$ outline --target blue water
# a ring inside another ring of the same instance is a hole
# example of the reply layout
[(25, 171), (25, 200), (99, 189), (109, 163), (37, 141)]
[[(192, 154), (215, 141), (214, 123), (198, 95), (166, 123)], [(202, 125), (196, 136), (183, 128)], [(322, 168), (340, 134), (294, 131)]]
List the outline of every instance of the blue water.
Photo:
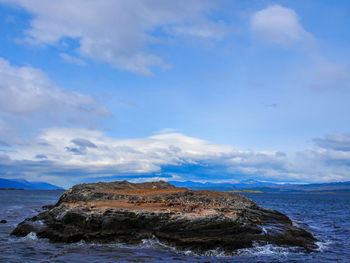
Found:
[(296, 224), (310, 231), (320, 240), (318, 252), (310, 253), (302, 253), (298, 250), (271, 246), (258, 247), (238, 251), (236, 255), (222, 255), (215, 251), (208, 252), (208, 256), (193, 255), (190, 251), (182, 252), (166, 247), (154, 240), (146, 240), (140, 246), (128, 246), (121, 244), (98, 245), (81, 242), (73, 244), (53, 244), (41, 239), (37, 239), (35, 235), (31, 234), (23, 238), (10, 237), (10, 233), (17, 224), (27, 217), (31, 217), (41, 211), (41, 205), (54, 204), (62, 193), (62, 191), (1, 191), (0, 193), (0, 219), (6, 219), (9, 223), (0, 225), (0, 262), (8, 263), (17, 262), (96, 262), (102, 263), (107, 262), (350, 262), (350, 195), (344, 194), (245, 194), (263, 207), (275, 209), (287, 214)]

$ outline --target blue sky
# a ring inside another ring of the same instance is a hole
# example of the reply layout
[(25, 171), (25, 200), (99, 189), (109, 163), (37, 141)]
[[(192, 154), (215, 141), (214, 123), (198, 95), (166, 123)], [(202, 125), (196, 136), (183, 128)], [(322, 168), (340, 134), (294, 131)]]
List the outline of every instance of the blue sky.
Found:
[(98, 180), (98, 178), (121, 179), (127, 178), (136, 181), (163, 179), (167, 180), (232, 181), (251, 179), (282, 182), (321, 182), (350, 180), (350, 123), (349, 119), (350, 79), (350, 33), (348, 29), (350, 6), (348, 1), (305, 0), (281, 1), (258, 0), (252, 1), (225, 0), (169, 1), (153, 0), (137, 1), (50, 1), (0, 0), (0, 178), (21, 178), (34, 181), (45, 181), (66, 187), (79, 182)]

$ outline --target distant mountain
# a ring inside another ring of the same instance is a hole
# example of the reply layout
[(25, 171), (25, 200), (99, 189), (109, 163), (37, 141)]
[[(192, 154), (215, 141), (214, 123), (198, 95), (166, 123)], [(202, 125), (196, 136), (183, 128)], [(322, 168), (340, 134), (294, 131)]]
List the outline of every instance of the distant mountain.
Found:
[(64, 189), (57, 186), (43, 182), (29, 182), (25, 180), (21, 179), (17, 179), (13, 180), (5, 179), (0, 178), (0, 188), (15, 188), (19, 189), (38, 190), (49, 190)]
[(245, 180), (235, 183), (228, 182), (226, 183), (213, 183), (207, 182), (205, 183), (189, 181), (182, 182), (174, 181), (170, 181), (168, 182), (172, 184), (179, 187), (185, 187), (194, 190), (208, 190), (225, 191), (246, 190), (247, 190), (258, 187), (274, 186), (278, 185), (273, 183), (267, 182), (263, 182), (255, 180)]
[(235, 186), (235, 185), (228, 183), (208, 183), (210, 182), (205, 183), (189, 181), (182, 182), (174, 181), (168, 181), (169, 183), (174, 185), (178, 187), (185, 187), (194, 190), (207, 190), (224, 191), (228, 191), (237, 190), (237, 188)]
[(246, 190), (259, 191), (267, 193), (324, 193), (328, 192), (341, 193), (350, 193), (350, 182), (321, 183), (319, 184), (279, 184), (267, 182), (262, 182), (255, 180), (248, 180), (235, 183), (205, 183), (189, 181), (182, 182), (172, 181), (168, 182), (179, 187), (184, 187), (195, 190), (206, 190), (229, 191)]
[(330, 183), (308, 184), (289, 184), (275, 185), (267, 187), (266, 186), (265, 192), (271, 191), (286, 192), (306, 193), (311, 192), (320, 192), (318, 193), (327, 192), (343, 192), (350, 193), (350, 183), (349, 181), (347, 182), (338, 182)]
[(240, 189), (244, 189), (256, 187), (276, 186), (279, 185), (274, 183), (268, 182), (263, 182), (256, 180), (249, 179), (251, 180), (249, 180), (244, 180), (234, 184), (235, 187)]

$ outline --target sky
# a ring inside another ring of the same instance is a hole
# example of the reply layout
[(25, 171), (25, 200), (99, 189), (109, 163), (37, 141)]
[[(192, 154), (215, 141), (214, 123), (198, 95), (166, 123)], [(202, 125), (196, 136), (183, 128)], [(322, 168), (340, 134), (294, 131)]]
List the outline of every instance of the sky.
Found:
[(193, 1), (133, 0), (68, 0), (56, 1), (34, 0), (0, 0), (0, 177), (10, 179), (22, 178), (31, 181), (43, 181), (65, 187), (84, 182), (120, 180), (141, 181), (164, 180), (170, 181), (231, 182), (254, 179), (259, 181), (301, 183), (350, 181), (350, 21), (350, 2), (346, 0), (197, 0)]

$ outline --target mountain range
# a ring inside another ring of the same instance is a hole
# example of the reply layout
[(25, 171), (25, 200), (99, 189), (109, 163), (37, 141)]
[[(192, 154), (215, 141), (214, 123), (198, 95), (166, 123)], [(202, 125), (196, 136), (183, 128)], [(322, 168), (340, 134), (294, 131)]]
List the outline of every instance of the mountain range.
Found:
[[(346, 182), (321, 183), (313, 184), (281, 184), (269, 182), (264, 182), (256, 180), (243, 180), (245, 181), (233, 182), (227, 182), (215, 183), (209, 182), (201, 183), (203, 182), (186, 181), (182, 182), (178, 181), (167, 181), (170, 183), (178, 187), (185, 187), (194, 190), (204, 190), (227, 191), (249, 191), (269, 193), (350, 193), (350, 181)], [(52, 190), (63, 189), (63, 188), (44, 182), (30, 182), (23, 179), (12, 179), (14, 180), (0, 178), (0, 188), (10, 188), (32, 190)]]
[(346, 182), (323, 183), (313, 184), (280, 184), (268, 182), (264, 182), (253, 180), (248, 180), (235, 183), (211, 183), (207, 182), (205, 183), (189, 181), (182, 182), (172, 181), (168, 182), (179, 187), (184, 187), (195, 190), (205, 190), (228, 191), (257, 191), (267, 193), (328, 193), (332, 192), (337, 193), (350, 193), (350, 181)]
[(14, 180), (4, 179), (0, 178), (0, 189), (3, 188), (13, 188), (17, 189), (36, 190), (51, 190), (64, 189), (62, 188), (48, 183), (42, 182), (29, 182), (23, 179), (12, 179)]

